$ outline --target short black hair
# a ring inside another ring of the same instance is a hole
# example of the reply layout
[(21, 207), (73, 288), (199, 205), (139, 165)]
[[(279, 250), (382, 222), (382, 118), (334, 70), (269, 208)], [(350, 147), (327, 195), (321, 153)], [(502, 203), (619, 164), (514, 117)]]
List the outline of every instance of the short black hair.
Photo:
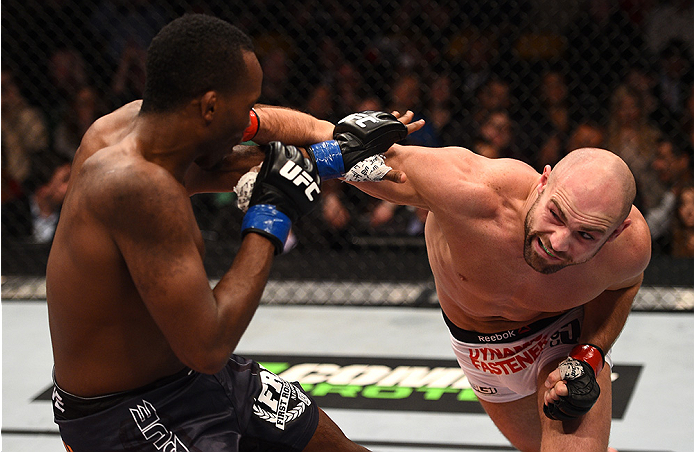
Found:
[(253, 46), (249, 37), (236, 27), (221, 19), (212, 16), (200, 14), (187, 14), (171, 22), (162, 28), (152, 41), (147, 51), (146, 74), (146, 81), (141, 112), (163, 112), (173, 110), (208, 91), (213, 90), (228, 93), (234, 91), (247, 70), (244, 60), (244, 51), (253, 51)]

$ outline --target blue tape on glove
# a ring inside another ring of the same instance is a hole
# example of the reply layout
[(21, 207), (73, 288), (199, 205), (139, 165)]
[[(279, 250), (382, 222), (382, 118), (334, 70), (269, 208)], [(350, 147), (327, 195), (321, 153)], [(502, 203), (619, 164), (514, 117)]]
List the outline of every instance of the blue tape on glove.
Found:
[(336, 140), (329, 140), (309, 146), (315, 158), (315, 162), (320, 176), (323, 179), (331, 179), (341, 177), (345, 175), (344, 163), (341, 150)]
[(291, 221), (288, 216), (280, 211), (273, 205), (261, 204), (250, 206), (243, 219), (242, 224), (242, 232), (248, 229), (255, 230), (255, 232), (268, 234), (277, 238), (281, 243), (283, 248), (291, 228)]

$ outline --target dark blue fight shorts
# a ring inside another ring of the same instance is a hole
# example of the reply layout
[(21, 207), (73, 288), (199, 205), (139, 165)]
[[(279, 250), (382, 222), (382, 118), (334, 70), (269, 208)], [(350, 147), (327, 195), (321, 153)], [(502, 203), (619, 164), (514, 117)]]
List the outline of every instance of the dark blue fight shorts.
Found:
[(232, 354), (225, 368), (215, 375), (201, 374), (188, 369), (142, 388), (124, 393), (88, 398), (73, 396), (54, 385), (53, 398), (54, 416), (67, 450), (74, 452), (116, 452), (120, 451), (177, 452), (286, 451), (301, 451), (307, 445), (318, 425), (319, 413), (317, 405), (301, 388), (298, 383), (289, 383), (250, 360)]

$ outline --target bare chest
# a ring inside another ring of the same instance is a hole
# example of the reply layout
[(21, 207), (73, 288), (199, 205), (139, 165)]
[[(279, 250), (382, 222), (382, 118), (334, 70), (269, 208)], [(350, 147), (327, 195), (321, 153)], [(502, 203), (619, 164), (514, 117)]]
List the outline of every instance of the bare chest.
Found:
[(507, 322), (525, 322), (585, 304), (604, 290), (604, 281), (596, 275), (596, 269), (589, 264), (565, 268), (553, 274), (546, 275), (533, 270), (525, 261), (523, 254), (523, 235), (502, 229), (484, 228), (466, 230), (466, 234), (448, 238), (441, 230), (434, 230), (427, 238), (427, 245), (431, 267), (436, 280), (438, 296), (442, 307), (455, 323), (464, 328), (469, 322), (477, 325), (487, 320), (495, 324)]

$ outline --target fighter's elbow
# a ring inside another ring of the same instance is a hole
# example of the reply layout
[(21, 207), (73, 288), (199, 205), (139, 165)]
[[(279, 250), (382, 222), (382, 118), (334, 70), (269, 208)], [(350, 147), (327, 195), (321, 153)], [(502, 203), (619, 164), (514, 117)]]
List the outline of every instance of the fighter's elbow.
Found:
[(189, 353), (178, 357), (185, 365), (197, 372), (205, 374), (215, 374), (223, 369), (229, 359), (231, 353), (227, 350), (218, 349), (220, 350), (207, 350), (196, 353)]

